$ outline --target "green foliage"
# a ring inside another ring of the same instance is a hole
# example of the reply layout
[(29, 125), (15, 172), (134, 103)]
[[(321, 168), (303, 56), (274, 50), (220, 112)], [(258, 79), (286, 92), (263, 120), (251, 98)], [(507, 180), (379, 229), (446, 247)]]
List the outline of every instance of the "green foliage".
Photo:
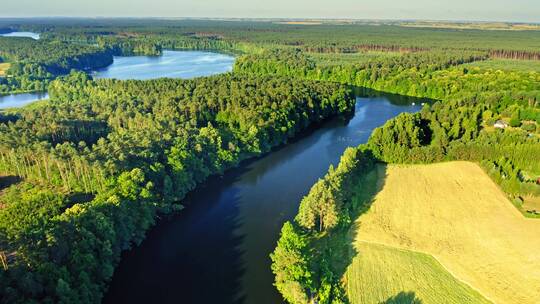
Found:
[[(0, 292), (2, 299), (12, 303), (41, 302), (94, 303), (100, 300), (122, 251), (142, 241), (146, 232), (153, 224), (157, 214), (179, 209), (177, 203), (191, 190), (210, 175), (219, 174), (243, 160), (267, 152), (273, 147), (283, 144), (312, 124), (336, 115), (348, 114), (353, 110), (355, 102), (350, 90), (343, 85), (276, 77), (234, 76), (229, 74), (190, 80), (163, 79), (147, 81), (92, 80), (88, 75), (78, 72), (56, 80), (50, 86), (51, 101), (41, 106), (21, 110), (14, 116), (0, 117), (0, 174), (19, 176), (24, 179), (23, 186), (12, 186), (2, 198), (9, 202), (0, 211), (0, 243), (8, 254), (14, 253), (8, 271), (1, 271), (1, 285), (11, 287)], [(298, 291), (298, 297), (309, 284), (309, 272), (291, 268), (288, 275), (301, 281), (302, 285), (287, 286)], [(294, 253), (295, 246), (303, 250), (302, 239), (292, 235), (286, 244), (293, 253), (292, 258), (302, 256)], [(288, 252), (276, 255), (276, 259), (287, 258)]]
[(305, 236), (301, 234), (295, 226), (287, 221), (282, 228), (279, 241), (276, 250), (271, 254), (272, 264), (272, 271), (276, 274), (275, 285), (289, 303), (298, 304), (308, 303), (309, 295), (308, 293), (312, 285), (311, 276), (308, 267), (309, 262), (307, 252), (308, 241)]
[(22, 38), (0, 37), (0, 56), (3, 60), (12, 62), (7, 72), (8, 76), (5, 80), (0, 81), (0, 94), (30, 91), (45, 91), (49, 82), (57, 76), (69, 73), (72, 69), (83, 70), (95, 69), (104, 67), (112, 63), (113, 59), (111, 52), (104, 49), (88, 45), (72, 44), (58, 41), (40, 40), (36, 40), (28, 38)]
[[(330, 167), (329, 172), (313, 186), (309, 193), (302, 201), (294, 224), (287, 222), (284, 226), (276, 248), (272, 256), (272, 269), (276, 277), (275, 283), (279, 290), (290, 303), (308, 303), (308, 299), (316, 299), (318, 303), (347, 303), (340, 282), (340, 278), (328, 262), (333, 254), (326, 248), (322, 249), (310, 250), (315, 244), (330, 236), (341, 227), (345, 230), (352, 224), (351, 218), (363, 207), (352, 200), (355, 193), (355, 186), (367, 172), (374, 168), (375, 163), (371, 151), (364, 146), (356, 148), (348, 148), (343, 155), (337, 168)], [(303, 276), (290, 275), (291, 271), (301, 266)], [(310, 278), (309, 285), (304, 278)]]

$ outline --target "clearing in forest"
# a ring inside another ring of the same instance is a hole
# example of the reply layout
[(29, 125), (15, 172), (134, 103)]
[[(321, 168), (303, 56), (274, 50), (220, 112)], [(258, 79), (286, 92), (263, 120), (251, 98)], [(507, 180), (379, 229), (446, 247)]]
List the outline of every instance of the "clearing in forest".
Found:
[[(386, 168), (386, 176), (383, 180), (382, 190), (376, 195), (370, 209), (357, 219), (355, 227), (355, 247), (357, 254), (345, 275), (349, 296), (353, 303), (367, 303), (360, 296), (370, 286), (377, 286), (391, 277), (392, 287), (373, 298), (376, 302), (384, 301), (398, 290), (411, 294), (424, 303), (481, 303), (486, 301), (458, 281), (468, 284), (494, 303), (537, 303), (540, 296), (540, 221), (526, 218), (509, 202), (505, 195), (482, 170), (478, 165), (468, 162), (449, 162), (430, 165), (391, 165)], [(445, 295), (444, 290), (450, 285), (459, 286), (449, 299), (437, 298)], [(454, 280), (442, 271), (441, 265), (459, 281)], [(472, 297), (476, 300), (462, 302), (458, 297)], [(432, 255), (437, 261), (430, 259)], [(370, 273), (376, 275), (370, 278)]]

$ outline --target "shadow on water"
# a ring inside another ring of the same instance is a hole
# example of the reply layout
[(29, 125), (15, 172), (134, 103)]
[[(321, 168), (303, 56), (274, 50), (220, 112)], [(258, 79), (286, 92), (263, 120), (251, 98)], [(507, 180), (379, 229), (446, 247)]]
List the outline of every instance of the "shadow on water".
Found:
[[(288, 143), (259, 158), (244, 162), (236, 169), (229, 170), (222, 176), (212, 177), (187, 196), (183, 203), (186, 207), (182, 212), (162, 221), (149, 232), (144, 242), (136, 248), (124, 253), (103, 301), (105, 303), (246, 303), (269, 304), (284, 303), (274, 286), (269, 255), (274, 250), (283, 222), (293, 219), (297, 212), (299, 202), (315, 182), (326, 173), (330, 164), (336, 165), (346, 147), (355, 146), (366, 141), (372, 130), (400, 113), (420, 110), (420, 106), (396, 105), (384, 97), (373, 98), (358, 98), (355, 116), (347, 120), (337, 119), (325, 122), (315, 128), (311, 128)], [(368, 180), (365, 187), (376, 193), (376, 181)], [(350, 247), (337, 247), (350, 252), (350, 259), (354, 257)], [(349, 235), (345, 235), (349, 243), (342, 240), (341, 244), (351, 244)], [(341, 260), (343, 271), (348, 264)]]
[(240, 258), (242, 253), (239, 249), (244, 237), (233, 232), (242, 224), (238, 219), (238, 191), (232, 186), (247, 169), (240, 168), (229, 171), (226, 177), (215, 176), (210, 178), (187, 196), (183, 203), (187, 206), (181, 213), (163, 221), (151, 230), (146, 239), (137, 249), (124, 253), (121, 262), (114, 275), (115, 277), (103, 302), (108, 303), (215, 303), (217, 298), (222, 303), (244, 303), (239, 288), (239, 280), (245, 271)]
[(396, 105), (422, 104), (433, 104), (436, 100), (411, 96), (402, 95), (385, 92), (379, 91), (374, 89), (363, 87), (357, 87), (353, 86), (352, 89), (356, 96), (367, 97), (380, 97), (382, 96), (393, 104)]
[(9, 187), (22, 181), (22, 178), (18, 177), (20, 176), (15, 176), (12, 175), (8, 176), (0, 176), (0, 191), (1, 191)]
[[(278, 146), (265, 155), (242, 162), (238, 168), (229, 170), (222, 176), (213, 176), (190, 193), (182, 202), (187, 207), (178, 214), (163, 220), (149, 232), (144, 242), (134, 250), (124, 252), (105, 297), (102, 303), (117, 303), (121, 302), (140, 303), (188, 303), (247, 303), (242, 281), (245, 271), (245, 254), (246, 231), (251, 229), (243, 227), (246, 223), (239, 209), (248, 197), (265, 193), (269, 199), (273, 194), (258, 189), (275, 167), (288, 167), (291, 162), (316, 144), (324, 136), (327, 129), (346, 125), (347, 120), (335, 119), (308, 129), (289, 141), (287, 145)], [(262, 265), (254, 276), (268, 276), (268, 285), (272, 290), (271, 296), (260, 303), (280, 303), (282, 297), (273, 289), (268, 256), (279, 236), (276, 231), (275, 240), (265, 245), (269, 247), (263, 254), (269, 265)], [(281, 214), (275, 216), (279, 221), (272, 225), (277, 231), (287, 218), (278, 219)], [(291, 201), (296, 201), (306, 193), (302, 192), (297, 199), (292, 197)], [(296, 206), (287, 213), (293, 214)]]
[(415, 293), (411, 291), (409, 292), (404, 292), (402, 291), (396, 295), (391, 297), (383, 302), (379, 303), (380, 304), (420, 304), (424, 303), (420, 299), (416, 297)]

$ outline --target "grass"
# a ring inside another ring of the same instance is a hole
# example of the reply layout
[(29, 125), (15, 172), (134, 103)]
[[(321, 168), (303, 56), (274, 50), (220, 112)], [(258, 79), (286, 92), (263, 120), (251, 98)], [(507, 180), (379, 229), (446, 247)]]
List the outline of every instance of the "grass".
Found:
[(356, 64), (366, 62), (373, 59), (384, 57), (393, 57), (402, 55), (398, 52), (374, 52), (369, 52), (347, 53), (309, 53), (310, 56), (316, 61), (317, 65), (322, 67), (326, 66), (343, 65)]
[(540, 72), (540, 61), (534, 60), (524, 60), (502, 59), (490, 59), (483, 61), (478, 61), (462, 65), (462, 66), (467, 67), (476, 67), (484, 69), (490, 69), (507, 71), (522, 72)]
[[(369, 290), (377, 300), (396, 291), (413, 292), (425, 303), (448, 303), (439, 293), (449, 286), (457, 284), (454, 280), (444, 279), (448, 286), (430, 287), (443, 284), (432, 277), (442, 276), (440, 267), (425, 255), (431, 255), (458, 280), (464, 282), (487, 298), (497, 303), (537, 303), (540, 296), (540, 221), (526, 218), (509, 202), (506, 196), (481, 169), (478, 165), (468, 162), (451, 162), (431, 165), (393, 165), (387, 167), (382, 189), (375, 197), (370, 209), (357, 219), (354, 240), (357, 253), (345, 275), (353, 303), (361, 303), (362, 294)], [(373, 263), (374, 267), (380, 274), (377, 278), (364, 277), (359, 273), (367, 269), (366, 263)], [(473, 295), (462, 286), (451, 289), (459, 294), (449, 293), (454, 298)], [(399, 282), (398, 286), (380, 286), (380, 281), (391, 279)], [(374, 244), (384, 244), (384, 248), (369, 246)], [(386, 263), (382, 256), (390, 256)], [(421, 264), (430, 269), (417, 268)]]
[(417, 252), (389, 247), (384, 245), (362, 242), (357, 243), (358, 254), (344, 276), (347, 283), (347, 294), (352, 303), (401, 303), (405, 304), (418, 303), (426, 304), (431, 303), (491, 303), (467, 285), (459, 281), (443, 268), (439, 262), (429, 255)]
[(0, 63), (0, 77), (2, 77), (6, 76), (7, 70), (9, 69), (10, 65), (10, 63)]

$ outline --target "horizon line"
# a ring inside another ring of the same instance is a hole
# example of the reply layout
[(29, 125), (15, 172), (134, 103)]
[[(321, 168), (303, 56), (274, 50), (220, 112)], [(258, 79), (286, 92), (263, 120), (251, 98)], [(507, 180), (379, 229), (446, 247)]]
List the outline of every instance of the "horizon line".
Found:
[(66, 15), (49, 15), (45, 16), (0, 16), (0, 20), (3, 19), (142, 19), (175, 20), (210, 20), (233, 21), (243, 21), (247, 20), (264, 22), (265, 21), (350, 21), (358, 21), (385, 22), (408, 22), (412, 21), (417, 22), (439, 22), (462, 23), (499, 23), (522, 24), (540, 24), (540, 21), (528, 21), (496, 20), (481, 20), (459, 19), (434, 19), (412, 18), (364, 18), (342, 17), (338, 18), (334, 17), (199, 17), (179, 16), (175, 17), (169, 16), (80, 16), (74, 15), (70, 16)]

